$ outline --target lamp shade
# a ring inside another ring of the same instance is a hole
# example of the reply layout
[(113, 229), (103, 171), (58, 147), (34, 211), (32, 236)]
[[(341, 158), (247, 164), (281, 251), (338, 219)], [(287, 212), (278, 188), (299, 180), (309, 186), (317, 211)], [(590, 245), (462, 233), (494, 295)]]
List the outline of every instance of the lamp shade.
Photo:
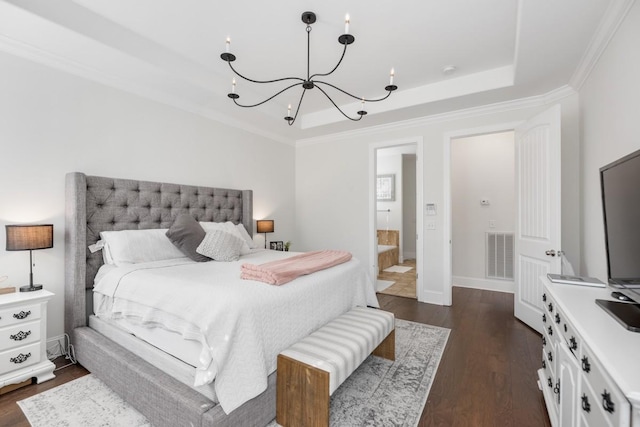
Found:
[(260, 233), (270, 233), (274, 232), (274, 221), (272, 220), (258, 220), (257, 223), (257, 232)]
[(6, 251), (34, 250), (52, 248), (53, 246), (53, 224), (44, 224), (42, 225), (6, 225)]

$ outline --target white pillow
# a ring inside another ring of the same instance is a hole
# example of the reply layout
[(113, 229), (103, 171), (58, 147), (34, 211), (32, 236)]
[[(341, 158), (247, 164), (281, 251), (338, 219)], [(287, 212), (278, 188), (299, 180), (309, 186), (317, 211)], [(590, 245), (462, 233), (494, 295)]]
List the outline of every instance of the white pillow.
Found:
[(249, 234), (243, 224), (240, 223), (236, 225), (236, 228), (239, 232), (241, 236), (246, 242), (249, 248), (252, 249), (258, 248), (259, 246), (253, 239)]
[(180, 258), (186, 257), (169, 239), (166, 235), (167, 229), (148, 229), (142, 230), (104, 231), (100, 233), (101, 239), (105, 241), (105, 248), (103, 248), (103, 256), (105, 260), (117, 266), (137, 263), (157, 261)]
[(207, 232), (203, 240), (196, 249), (196, 252), (213, 259), (216, 261), (238, 261), (240, 254), (240, 250), (243, 244), (247, 244), (243, 240), (235, 235), (222, 230), (215, 230), (213, 231), (207, 231)]
[(251, 252), (249, 244), (245, 240), (236, 226), (232, 221), (228, 221), (223, 223), (217, 222), (200, 222), (200, 224), (206, 232), (219, 230), (224, 231), (233, 235), (241, 239), (242, 245), (240, 250), (240, 254), (243, 255), (247, 254)]

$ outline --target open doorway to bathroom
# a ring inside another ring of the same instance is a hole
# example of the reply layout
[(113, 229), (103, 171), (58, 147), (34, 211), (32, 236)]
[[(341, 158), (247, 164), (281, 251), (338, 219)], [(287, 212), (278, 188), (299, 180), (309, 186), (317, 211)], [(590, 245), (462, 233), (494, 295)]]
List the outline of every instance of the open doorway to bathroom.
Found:
[(397, 146), (377, 148), (376, 153), (376, 194), (375, 213), (377, 252), (377, 273), (376, 292), (417, 299), (417, 280), (417, 247), (416, 243), (417, 231), (417, 157), (417, 144), (412, 143)]

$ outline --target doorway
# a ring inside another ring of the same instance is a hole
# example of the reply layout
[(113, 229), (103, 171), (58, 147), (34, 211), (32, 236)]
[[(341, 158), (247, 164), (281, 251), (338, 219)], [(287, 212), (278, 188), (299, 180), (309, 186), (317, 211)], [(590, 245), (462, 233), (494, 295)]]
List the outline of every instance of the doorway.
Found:
[(421, 248), (417, 241), (422, 225), (421, 216), (417, 214), (421, 205), (421, 142), (411, 141), (379, 144), (372, 146), (371, 169), (372, 194), (370, 208), (372, 210), (370, 234), (372, 238), (372, 274), (377, 292), (416, 299), (420, 299)]
[(514, 293), (514, 240), (516, 213), (515, 188), (515, 137), (513, 131), (508, 131), (451, 139), (451, 177), (452, 281), (454, 286)]

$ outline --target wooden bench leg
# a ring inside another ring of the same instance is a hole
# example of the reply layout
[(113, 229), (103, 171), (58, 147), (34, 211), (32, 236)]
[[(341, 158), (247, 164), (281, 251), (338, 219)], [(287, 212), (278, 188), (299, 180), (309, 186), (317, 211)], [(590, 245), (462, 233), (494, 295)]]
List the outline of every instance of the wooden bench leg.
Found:
[(329, 385), (329, 373), (325, 371), (303, 363), (283, 355), (278, 355), (277, 364), (276, 407), (276, 422), (284, 427), (329, 427), (329, 408), (330, 404)]
[(389, 334), (372, 353), (373, 355), (384, 358), (390, 360), (395, 361), (395, 328)]

